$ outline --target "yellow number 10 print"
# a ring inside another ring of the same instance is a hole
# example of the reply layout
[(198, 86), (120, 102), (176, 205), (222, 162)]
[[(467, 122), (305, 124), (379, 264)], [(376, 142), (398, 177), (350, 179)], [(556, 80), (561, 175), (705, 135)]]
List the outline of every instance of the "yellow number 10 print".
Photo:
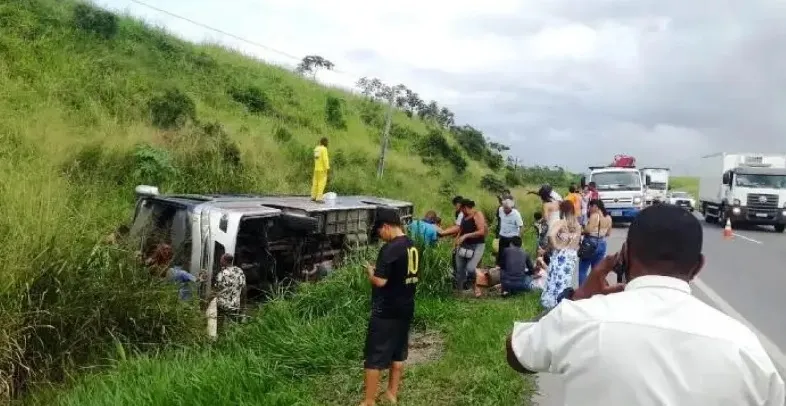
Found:
[(413, 246), (407, 249), (407, 254), (408, 268), (407, 277), (404, 284), (414, 284), (418, 282), (418, 278), (417, 275), (419, 267), (419, 254), (417, 248)]

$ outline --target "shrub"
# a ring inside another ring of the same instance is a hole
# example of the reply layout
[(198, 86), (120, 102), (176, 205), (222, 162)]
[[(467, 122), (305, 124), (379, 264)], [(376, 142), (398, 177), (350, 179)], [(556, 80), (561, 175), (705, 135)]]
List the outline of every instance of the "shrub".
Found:
[(442, 133), (438, 130), (431, 130), (425, 138), (420, 144), (420, 154), (424, 159), (424, 163), (432, 165), (437, 162), (433, 159), (436, 155), (446, 160), (453, 166), (457, 173), (462, 173), (466, 170), (468, 163), (461, 153), (458, 148), (450, 145)]
[(494, 175), (492, 174), (487, 174), (482, 177), (480, 183), (480, 187), (491, 192), (496, 194), (501, 193), (507, 188), (504, 182)]
[(118, 31), (118, 21), (117, 16), (112, 13), (87, 4), (77, 4), (74, 8), (74, 24), (78, 29), (95, 34), (104, 39), (109, 39), (115, 36)]
[(281, 126), (276, 128), (273, 135), (276, 140), (283, 143), (290, 141), (293, 137), (292, 133), (285, 127)]
[(346, 129), (346, 123), (344, 119), (343, 112), (343, 106), (344, 102), (343, 99), (331, 96), (328, 96), (325, 105), (325, 119), (327, 123), (334, 128), (339, 129)]
[(448, 181), (443, 181), (440, 185), (438, 191), (438, 192), (441, 196), (450, 198), (451, 197), (455, 196), (455, 194), (453, 188), (454, 187), (452, 183)]
[(390, 131), (390, 136), (395, 139), (406, 140), (415, 140), (420, 138), (420, 134), (413, 130), (407, 126), (394, 123), (392, 123)]
[(166, 150), (161, 149), (145, 144), (140, 144), (135, 147), (133, 154), (134, 160), (134, 166), (133, 177), (138, 183), (161, 184), (177, 172), (174, 167), (169, 154)]
[(250, 113), (257, 114), (261, 114), (270, 111), (272, 106), (268, 95), (261, 89), (255, 86), (241, 87), (243, 88), (238, 87), (230, 89), (229, 93), (233, 100), (244, 105)]
[(368, 126), (376, 128), (382, 128), (384, 121), (384, 116), (382, 107), (380, 104), (373, 101), (364, 101), (361, 106), (360, 113), (360, 117), (363, 122)]
[(488, 152), (485, 159), (487, 165), (491, 170), (496, 171), (502, 168), (504, 164), (504, 159), (502, 155), (498, 153), (492, 152)]
[(162, 94), (154, 96), (148, 103), (149, 108), (153, 125), (163, 129), (181, 128), (187, 121), (196, 119), (196, 109), (195, 102), (186, 94), (176, 88), (168, 89)]
[(520, 177), (513, 171), (509, 170), (505, 172), (505, 183), (511, 187), (516, 187), (521, 185), (521, 181)]
[(204, 135), (215, 144), (221, 159), (223, 163), (236, 167), (241, 166), (241, 153), (239, 148), (236, 143), (232, 141), (222, 125), (218, 122), (212, 122), (203, 125), (201, 129)]

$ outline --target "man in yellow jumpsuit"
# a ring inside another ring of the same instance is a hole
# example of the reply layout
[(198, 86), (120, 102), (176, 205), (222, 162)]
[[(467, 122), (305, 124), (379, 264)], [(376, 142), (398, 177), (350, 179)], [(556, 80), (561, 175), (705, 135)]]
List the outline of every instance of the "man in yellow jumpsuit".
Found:
[(319, 143), (314, 150), (314, 170), (311, 194), (311, 198), (313, 201), (322, 202), (330, 167), (328, 152), (327, 148), (328, 144), (328, 139), (324, 137), (320, 139)]

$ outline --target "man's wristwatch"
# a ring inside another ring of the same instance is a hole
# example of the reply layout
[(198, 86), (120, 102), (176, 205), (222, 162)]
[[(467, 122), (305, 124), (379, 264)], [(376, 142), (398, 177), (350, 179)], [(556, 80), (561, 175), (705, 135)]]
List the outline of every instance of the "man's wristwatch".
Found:
[(564, 299), (572, 300), (573, 294), (574, 296), (575, 291), (576, 290), (571, 287), (569, 287), (565, 289), (557, 296), (557, 303), (561, 302)]

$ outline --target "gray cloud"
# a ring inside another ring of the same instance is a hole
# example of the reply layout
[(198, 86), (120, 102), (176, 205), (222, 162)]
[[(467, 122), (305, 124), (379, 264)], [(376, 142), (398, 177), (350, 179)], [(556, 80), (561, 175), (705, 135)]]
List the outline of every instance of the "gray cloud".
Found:
[[(691, 171), (697, 158), (705, 153), (725, 150), (786, 151), (786, 118), (782, 110), (786, 100), (786, 54), (780, 51), (786, 47), (786, 10), (774, 0), (631, 0), (623, 1), (553, 0), (514, 16), (469, 18), (453, 28), (456, 34), (468, 37), (489, 33), (521, 42), (552, 26), (569, 22), (583, 24), (601, 33), (611, 30), (618, 37), (607, 37), (600, 55), (594, 58), (529, 60), (524, 56), (510, 66), (488, 71), (460, 73), (399, 67), (419, 82), (457, 91), (462, 97), (448, 105), (457, 113), (457, 117), (512, 145), (512, 151), (531, 163), (562, 164), (578, 170), (589, 164), (608, 161), (614, 153), (635, 153), (642, 163), (673, 165), (676, 170)], [(372, 51), (362, 51), (363, 63), (396, 65), (396, 61), (384, 61)]]

